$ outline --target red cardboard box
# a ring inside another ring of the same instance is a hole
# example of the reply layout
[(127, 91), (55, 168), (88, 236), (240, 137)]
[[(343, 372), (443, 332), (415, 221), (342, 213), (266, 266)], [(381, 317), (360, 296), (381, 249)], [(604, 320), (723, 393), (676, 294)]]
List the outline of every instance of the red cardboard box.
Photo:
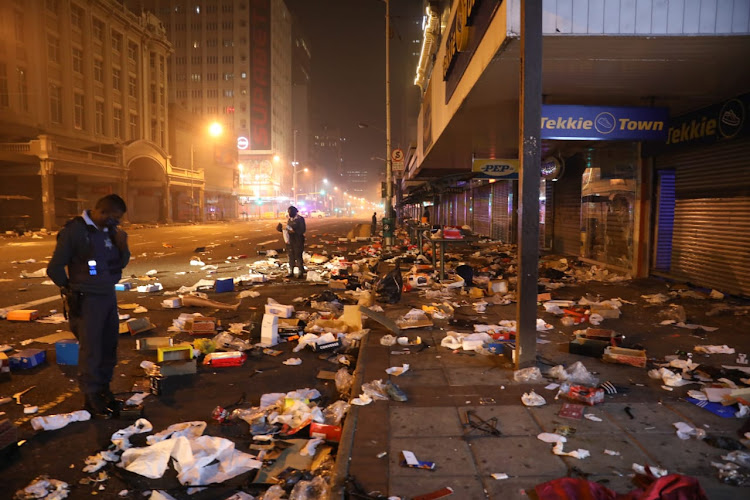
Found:
[(342, 428), (340, 425), (329, 425), (312, 422), (310, 428), (310, 437), (322, 438), (328, 441), (335, 442), (339, 442), (341, 438)]

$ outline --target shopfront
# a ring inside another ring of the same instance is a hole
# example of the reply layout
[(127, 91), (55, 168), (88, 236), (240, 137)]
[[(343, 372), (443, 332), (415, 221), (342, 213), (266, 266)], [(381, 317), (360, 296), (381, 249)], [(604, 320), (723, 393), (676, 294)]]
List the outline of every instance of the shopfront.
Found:
[(750, 94), (745, 94), (676, 118), (671, 121), (667, 142), (657, 148), (648, 148), (647, 153), (653, 160), (654, 172), (654, 221), (651, 272), (727, 293), (750, 296), (750, 127), (747, 122), (750, 114)]

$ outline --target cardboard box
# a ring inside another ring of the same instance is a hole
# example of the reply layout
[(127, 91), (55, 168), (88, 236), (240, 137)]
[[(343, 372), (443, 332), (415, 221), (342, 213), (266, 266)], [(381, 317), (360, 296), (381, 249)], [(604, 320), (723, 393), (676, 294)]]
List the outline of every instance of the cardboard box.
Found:
[(64, 339), (55, 343), (56, 355), (56, 363), (62, 365), (78, 365), (79, 355), (79, 343), (77, 340), (69, 339)]
[(612, 307), (592, 305), (590, 308), (591, 314), (597, 314), (601, 315), (604, 319), (617, 319), (620, 317), (621, 313), (620, 309)]
[(637, 367), (645, 368), (647, 359), (645, 350), (628, 349), (626, 348), (609, 346), (605, 350), (602, 361), (629, 365)]
[(174, 339), (170, 337), (153, 337), (149, 338), (136, 339), (136, 350), (141, 351), (154, 351), (158, 349), (156, 348), (170, 346), (174, 345)]
[(195, 317), (185, 322), (185, 328), (186, 332), (192, 335), (214, 335), (216, 331), (217, 322), (216, 318), (210, 317)]
[(8, 357), (4, 352), (0, 352), (0, 381), (5, 381), (10, 380), (11, 376), (10, 361)]
[(277, 317), (278, 326), (277, 329), (279, 338), (286, 338), (303, 334), (304, 330), (302, 325), (299, 319), (295, 318), (289, 318), (289, 319)]
[(261, 326), (261, 339), (260, 344), (263, 346), (273, 346), (278, 344), (278, 323), (279, 319), (278, 316), (271, 314), (264, 314)]
[(505, 280), (501, 280), (493, 279), (488, 282), (487, 294), (491, 296), (495, 294), (503, 294), (503, 295), (508, 293), (508, 282)]
[(321, 438), (329, 441), (338, 443), (341, 439), (342, 429), (341, 425), (330, 425), (312, 422), (310, 426), (310, 438)]
[(318, 344), (311, 344), (313, 351), (320, 352), (328, 351), (336, 349), (341, 347), (342, 345), (341, 341), (337, 339), (336, 341)]
[(115, 291), (130, 291), (132, 288), (132, 283), (126, 282), (128, 283), (121, 283), (115, 284)]
[(265, 304), (265, 313), (277, 316), (283, 318), (290, 318), (294, 312), (294, 306), (290, 305), (276, 304)]
[(180, 344), (176, 345), (157, 347), (157, 362), (179, 360), (189, 360), (193, 358), (193, 348), (191, 344)]
[(234, 291), (234, 282), (232, 278), (224, 278), (222, 279), (217, 279), (214, 284), (215, 292), (219, 293), (228, 292)]
[(162, 307), (170, 309), (181, 308), (182, 306), (182, 299), (179, 297), (175, 297), (173, 298), (169, 298), (162, 300), (161, 305), (162, 303)]
[(10, 321), (35, 321), (39, 316), (38, 310), (20, 310), (14, 310), (7, 313), (6, 319)]
[(127, 327), (130, 334), (133, 335), (151, 330), (155, 328), (155, 325), (153, 325), (148, 317), (142, 317), (138, 318), (132, 319), (126, 322)]
[(329, 288), (339, 290), (346, 290), (348, 284), (348, 280), (344, 280), (333, 279), (329, 280)]
[(10, 365), (11, 370), (26, 369), (32, 368), (46, 361), (46, 351), (39, 349), (26, 349), (18, 352), (19, 353), (14, 354), (9, 357)]
[(168, 377), (195, 374), (197, 373), (197, 360), (193, 358), (194, 359), (169, 360), (159, 363), (161, 377)]
[(204, 359), (203, 364), (214, 367), (228, 367), (241, 366), (247, 358), (247, 354), (237, 351), (233, 351), (231, 352), (218, 352), (207, 354)]
[(569, 342), (569, 353), (593, 357), (600, 358), (604, 355), (605, 349), (612, 344), (608, 341), (591, 339), (580, 336), (577, 336), (575, 340)]

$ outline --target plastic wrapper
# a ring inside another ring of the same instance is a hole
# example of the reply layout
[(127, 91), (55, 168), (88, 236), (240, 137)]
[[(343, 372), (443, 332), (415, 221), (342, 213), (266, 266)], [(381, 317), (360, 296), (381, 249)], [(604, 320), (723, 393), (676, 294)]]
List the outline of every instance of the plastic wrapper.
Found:
[(286, 493), (281, 486), (277, 485), (273, 485), (263, 494), (260, 500), (283, 500)]
[(351, 389), (353, 382), (353, 376), (348, 372), (347, 368), (340, 368), (336, 373), (335, 378), (335, 382), (337, 391), (341, 394), (348, 394)]
[(364, 394), (365, 394), (374, 400), (388, 400), (389, 398), (385, 385), (381, 379), (379, 379), (362, 385), (362, 390)]
[(321, 476), (317, 476), (310, 481), (299, 481), (292, 490), (289, 497), (289, 500), (326, 500), (329, 495), (329, 490), (327, 481)]
[(588, 387), (581, 385), (572, 384), (567, 381), (560, 386), (560, 393), (569, 399), (593, 406), (593, 405), (604, 402), (604, 390), (600, 388)]
[(193, 343), (194, 347), (198, 350), (203, 354), (208, 354), (216, 351), (216, 344), (210, 339), (204, 338), (197, 338)]
[(532, 390), (531, 392), (523, 394), (521, 399), (523, 404), (526, 406), (542, 406), (546, 404), (546, 400), (541, 396), (537, 394)]
[(351, 406), (345, 401), (339, 400), (327, 406), (323, 412), (324, 419), (324, 423), (328, 425), (339, 425), (343, 419), (343, 418)]
[(395, 345), (396, 341), (395, 337), (389, 334), (383, 335), (380, 341), (381, 345), (387, 346), (391, 346)]
[(580, 384), (590, 386), (594, 386), (598, 385), (599, 380), (588, 371), (582, 362), (578, 361), (566, 369), (562, 365), (558, 365), (552, 368), (546, 375), (562, 382), (567, 381), (572, 384)]
[(34, 430), (56, 430), (64, 427), (72, 422), (84, 421), (88, 420), (92, 417), (89, 412), (85, 410), (80, 410), (74, 412), (62, 414), (42, 416), (35, 417), (31, 419), (31, 425)]
[(676, 322), (681, 322), (685, 323), (687, 321), (687, 317), (686, 312), (683, 306), (674, 304), (672, 304), (667, 308), (659, 311), (658, 316), (660, 319), (667, 320), (672, 320)]
[(537, 367), (532, 367), (528, 368), (525, 368), (514, 372), (514, 380), (517, 382), (526, 383), (541, 382), (543, 379), (540, 369)]

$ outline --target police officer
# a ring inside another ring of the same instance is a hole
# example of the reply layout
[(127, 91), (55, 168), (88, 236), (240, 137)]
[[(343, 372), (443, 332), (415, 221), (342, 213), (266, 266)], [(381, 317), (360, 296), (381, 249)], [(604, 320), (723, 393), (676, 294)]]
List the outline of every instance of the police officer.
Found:
[[(305, 219), (298, 213), (298, 209), (291, 205), (288, 209), (288, 218), (286, 227), (289, 237), (289, 264), (290, 268), (288, 277), (302, 277), (305, 273), (303, 260), (303, 256), (306, 227)], [(297, 266), (299, 274), (292, 274)]]
[(122, 270), (130, 260), (126, 233), (117, 227), (126, 210), (126, 205), (122, 197), (112, 194), (98, 200), (93, 210), (84, 210), (81, 215), (70, 220), (58, 233), (56, 248), (47, 268), (47, 274), (61, 289), (68, 305), (68, 316), (70, 327), (80, 344), (78, 375), (79, 386), (85, 397), (85, 407), (94, 417), (109, 418), (119, 411), (120, 402), (116, 400), (110, 388), (110, 384), (117, 361), (117, 347), (119, 331), (118, 311), (114, 285), (121, 279)]

